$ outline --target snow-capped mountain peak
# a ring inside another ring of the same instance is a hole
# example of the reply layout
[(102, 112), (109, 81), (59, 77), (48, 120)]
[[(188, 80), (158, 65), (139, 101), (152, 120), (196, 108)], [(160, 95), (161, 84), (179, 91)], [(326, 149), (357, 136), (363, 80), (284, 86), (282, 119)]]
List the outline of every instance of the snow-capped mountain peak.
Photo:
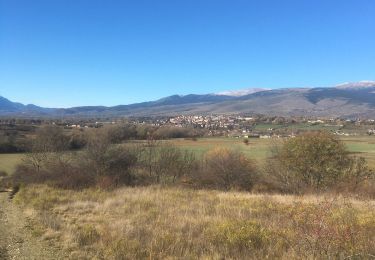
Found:
[(216, 93), (214, 93), (214, 95), (218, 95), (231, 96), (238, 97), (247, 95), (252, 94), (258, 92), (269, 90), (271, 89), (263, 88), (248, 88), (246, 89), (236, 90), (224, 91)]
[(375, 87), (375, 81), (360, 81), (358, 82), (348, 82), (337, 85), (334, 87), (341, 89), (358, 88), (364, 88)]

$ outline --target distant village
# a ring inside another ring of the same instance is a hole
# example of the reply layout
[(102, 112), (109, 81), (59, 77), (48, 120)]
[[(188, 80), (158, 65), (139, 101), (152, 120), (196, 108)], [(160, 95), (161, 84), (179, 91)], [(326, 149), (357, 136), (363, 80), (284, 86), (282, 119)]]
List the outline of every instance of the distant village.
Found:
[(367, 134), (368, 135), (375, 135), (375, 119), (369, 119), (321, 118), (293, 117), (286, 117), (254, 115), (178, 115), (171, 117), (145, 117), (135, 118), (117, 119), (105, 121), (85, 122), (64, 125), (67, 127), (74, 128), (80, 128), (99, 127), (110, 124), (120, 124), (125, 122), (137, 124), (146, 124), (158, 127), (166, 127), (171, 126), (181, 128), (192, 128), (205, 130), (208, 136), (225, 136), (237, 138), (270, 138), (293, 137), (302, 130), (317, 129), (326, 129), (332, 131), (334, 134), (342, 136), (350, 136)]
[(302, 117), (288, 117), (257, 115), (178, 115), (169, 117), (164, 116), (156, 117), (140, 117), (96, 119), (92, 118), (48, 119), (16, 119), (0, 118), (0, 125), (19, 124), (37, 125), (46, 124), (58, 125), (68, 129), (77, 129), (98, 128), (107, 125), (115, 125), (129, 123), (139, 125), (148, 125), (156, 127), (165, 127), (192, 128), (204, 131), (206, 136), (226, 136), (236, 138), (270, 138), (293, 137), (302, 131), (324, 129), (332, 132), (337, 135), (344, 136), (367, 135), (375, 135), (375, 119), (369, 119), (324, 118)]

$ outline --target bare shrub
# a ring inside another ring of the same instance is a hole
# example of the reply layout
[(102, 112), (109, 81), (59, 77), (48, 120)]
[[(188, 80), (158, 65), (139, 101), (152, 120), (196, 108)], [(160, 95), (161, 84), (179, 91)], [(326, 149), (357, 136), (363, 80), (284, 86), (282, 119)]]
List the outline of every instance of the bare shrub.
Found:
[[(183, 177), (190, 176), (192, 172), (196, 171), (199, 167), (199, 163), (194, 153), (190, 151), (182, 149), (173, 145), (172, 144), (157, 140), (150, 134), (146, 143), (141, 147), (136, 148), (139, 160), (139, 164), (141, 171), (137, 173), (138, 183), (143, 181), (143, 183), (161, 183), (165, 184), (178, 182)], [(146, 172), (149, 178), (145, 175)]]
[(69, 146), (69, 137), (64, 134), (62, 128), (54, 126), (46, 126), (39, 129), (36, 133), (36, 137), (32, 140), (31, 144), (30, 151), (24, 159), (24, 163), (29, 165), (33, 167), (36, 171), (40, 171), (43, 166), (45, 166), (46, 162), (50, 159), (50, 156), (67, 150)]
[(196, 158), (194, 153), (189, 151), (183, 150), (174, 146), (170, 145), (164, 145), (157, 148), (157, 157), (155, 163), (155, 167), (154, 171), (157, 183), (164, 182), (170, 182), (174, 183), (181, 177), (189, 175), (192, 171), (196, 171), (199, 166)]
[(177, 127), (173, 127), (167, 126), (169, 127), (163, 126), (165, 127), (159, 127), (154, 133), (155, 138), (160, 139), (181, 138), (195, 138), (204, 134), (204, 132), (205, 131), (192, 128), (188, 128), (184, 127), (185, 128)]
[(110, 182), (109, 178), (111, 178), (114, 185), (123, 184), (132, 184), (132, 177), (131, 172), (132, 168), (136, 163), (138, 159), (137, 155), (129, 148), (123, 146), (111, 145), (111, 143), (107, 132), (100, 131), (91, 134), (88, 140), (87, 146), (81, 157), (81, 166), (85, 167), (85, 172), (90, 172), (105, 186)]
[[(32, 183), (46, 183), (53, 186), (66, 189), (79, 189), (88, 187), (97, 183), (104, 188), (114, 187), (123, 184), (131, 184), (133, 179), (131, 172), (133, 167), (137, 161), (137, 155), (129, 148), (111, 144), (108, 132), (104, 129), (98, 129), (88, 132), (87, 144), (84, 150), (77, 152), (70, 152), (65, 150), (65, 145), (61, 144), (55, 140), (60, 132), (54, 128), (48, 128), (53, 133), (45, 134), (46, 138), (38, 135), (34, 141), (32, 150), (25, 158), (22, 164), (18, 166), (15, 173), (12, 177), (14, 183), (21, 183), (25, 184)], [(40, 131), (44, 134), (47, 128)]]
[(105, 167), (105, 159), (106, 161), (105, 155), (111, 145), (110, 138), (107, 131), (103, 129), (94, 129), (96, 130), (91, 130), (88, 134), (86, 149), (82, 155), (82, 162), (84, 167), (88, 168), (93, 171), (94, 175), (104, 175)]
[(132, 168), (137, 162), (138, 156), (135, 150), (131, 147), (127, 147), (119, 145), (115, 145), (111, 144), (111, 141), (107, 131), (101, 129), (94, 132), (89, 136), (85, 151), (82, 154), (81, 158), (82, 162), (80, 163), (81, 167), (85, 167), (85, 170), (93, 174), (103, 187), (108, 186), (115, 186), (121, 184), (132, 184), (133, 177), (132, 174)]
[(46, 182), (56, 187), (66, 189), (79, 189), (86, 188), (92, 186), (95, 182), (94, 175), (89, 172), (78, 164), (74, 164), (71, 162), (58, 162), (52, 165), (48, 169), (48, 176)]
[(23, 162), (17, 166), (14, 173), (11, 177), (11, 180), (13, 184), (25, 184), (40, 183), (45, 182), (48, 178), (48, 174), (44, 169), (42, 170), (37, 170), (31, 165), (26, 162)]
[(69, 189), (78, 189), (88, 187), (94, 184), (94, 180), (93, 175), (86, 171), (79, 162), (73, 161), (74, 155), (72, 154), (59, 154), (55, 156), (50, 156), (48, 162), (44, 165), (43, 169), (37, 170), (31, 165), (27, 163), (27, 161), (17, 166), (15, 173), (12, 176), (12, 182), (15, 184), (21, 184), (44, 183), (60, 188)]
[(196, 183), (205, 187), (209, 187), (227, 190), (233, 189), (246, 190), (251, 190), (257, 179), (257, 169), (254, 162), (246, 157), (245, 155), (239, 152), (224, 148), (215, 148), (215, 149), (208, 151), (205, 155), (203, 168), (196, 177)]
[(64, 134), (62, 128), (54, 126), (46, 126), (41, 128), (36, 132), (36, 136), (32, 143), (32, 147), (31, 148), (33, 152), (58, 152), (67, 150), (69, 146), (69, 137)]
[(87, 138), (83, 130), (81, 128), (80, 130), (74, 129), (71, 135), (70, 134), (69, 147), (70, 149), (75, 150), (81, 149), (85, 147), (87, 143)]

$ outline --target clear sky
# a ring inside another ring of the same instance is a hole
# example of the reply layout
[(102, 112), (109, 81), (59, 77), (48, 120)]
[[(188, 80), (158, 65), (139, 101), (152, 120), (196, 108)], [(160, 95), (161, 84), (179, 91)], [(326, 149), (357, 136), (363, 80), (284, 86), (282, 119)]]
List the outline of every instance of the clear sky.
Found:
[(375, 79), (375, 0), (156, 0), (0, 0), (0, 95), (15, 101), (53, 107), (65, 107), (83, 105), (113, 105), (147, 101), (174, 94), (209, 93), (227, 90), (254, 87), (276, 88), (283, 87), (329, 86), (344, 82)]

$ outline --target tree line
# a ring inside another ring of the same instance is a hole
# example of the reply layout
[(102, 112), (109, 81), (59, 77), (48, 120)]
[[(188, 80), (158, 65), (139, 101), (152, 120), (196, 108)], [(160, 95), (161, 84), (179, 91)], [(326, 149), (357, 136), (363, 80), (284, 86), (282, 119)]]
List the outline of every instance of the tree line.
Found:
[[(33, 150), (32, 149), (34, 138), (38, 136), (40, 132), (53, 131), (58, 128), (60, 132), (63, 132), (62, 138), (65, 143), (65, 149), (72, 150), (82, 149), (86, 144), (86, 140), (85, 133), (87, 129), (80, 128), (72, 129), (67, 129), (63, 126), (51, 125), (38, 126), (32, 125), (24, 125), (8, 124), (0, 127), (0, 153), (22, 153)], [(185, 138), (196, 138), (205, 135), (206, 132), (204, 130), (191, 127), (183, 127), (185, 128), (170, 126), (155, 126), (148, 124), (123, 123), (118, 125), (101, 126), (100, 128), (106, 128), (106, 131), (110, 131), (111, 142), (118, 143), (129, 140), (146, 140), (151, 132), (156, 139)]]

